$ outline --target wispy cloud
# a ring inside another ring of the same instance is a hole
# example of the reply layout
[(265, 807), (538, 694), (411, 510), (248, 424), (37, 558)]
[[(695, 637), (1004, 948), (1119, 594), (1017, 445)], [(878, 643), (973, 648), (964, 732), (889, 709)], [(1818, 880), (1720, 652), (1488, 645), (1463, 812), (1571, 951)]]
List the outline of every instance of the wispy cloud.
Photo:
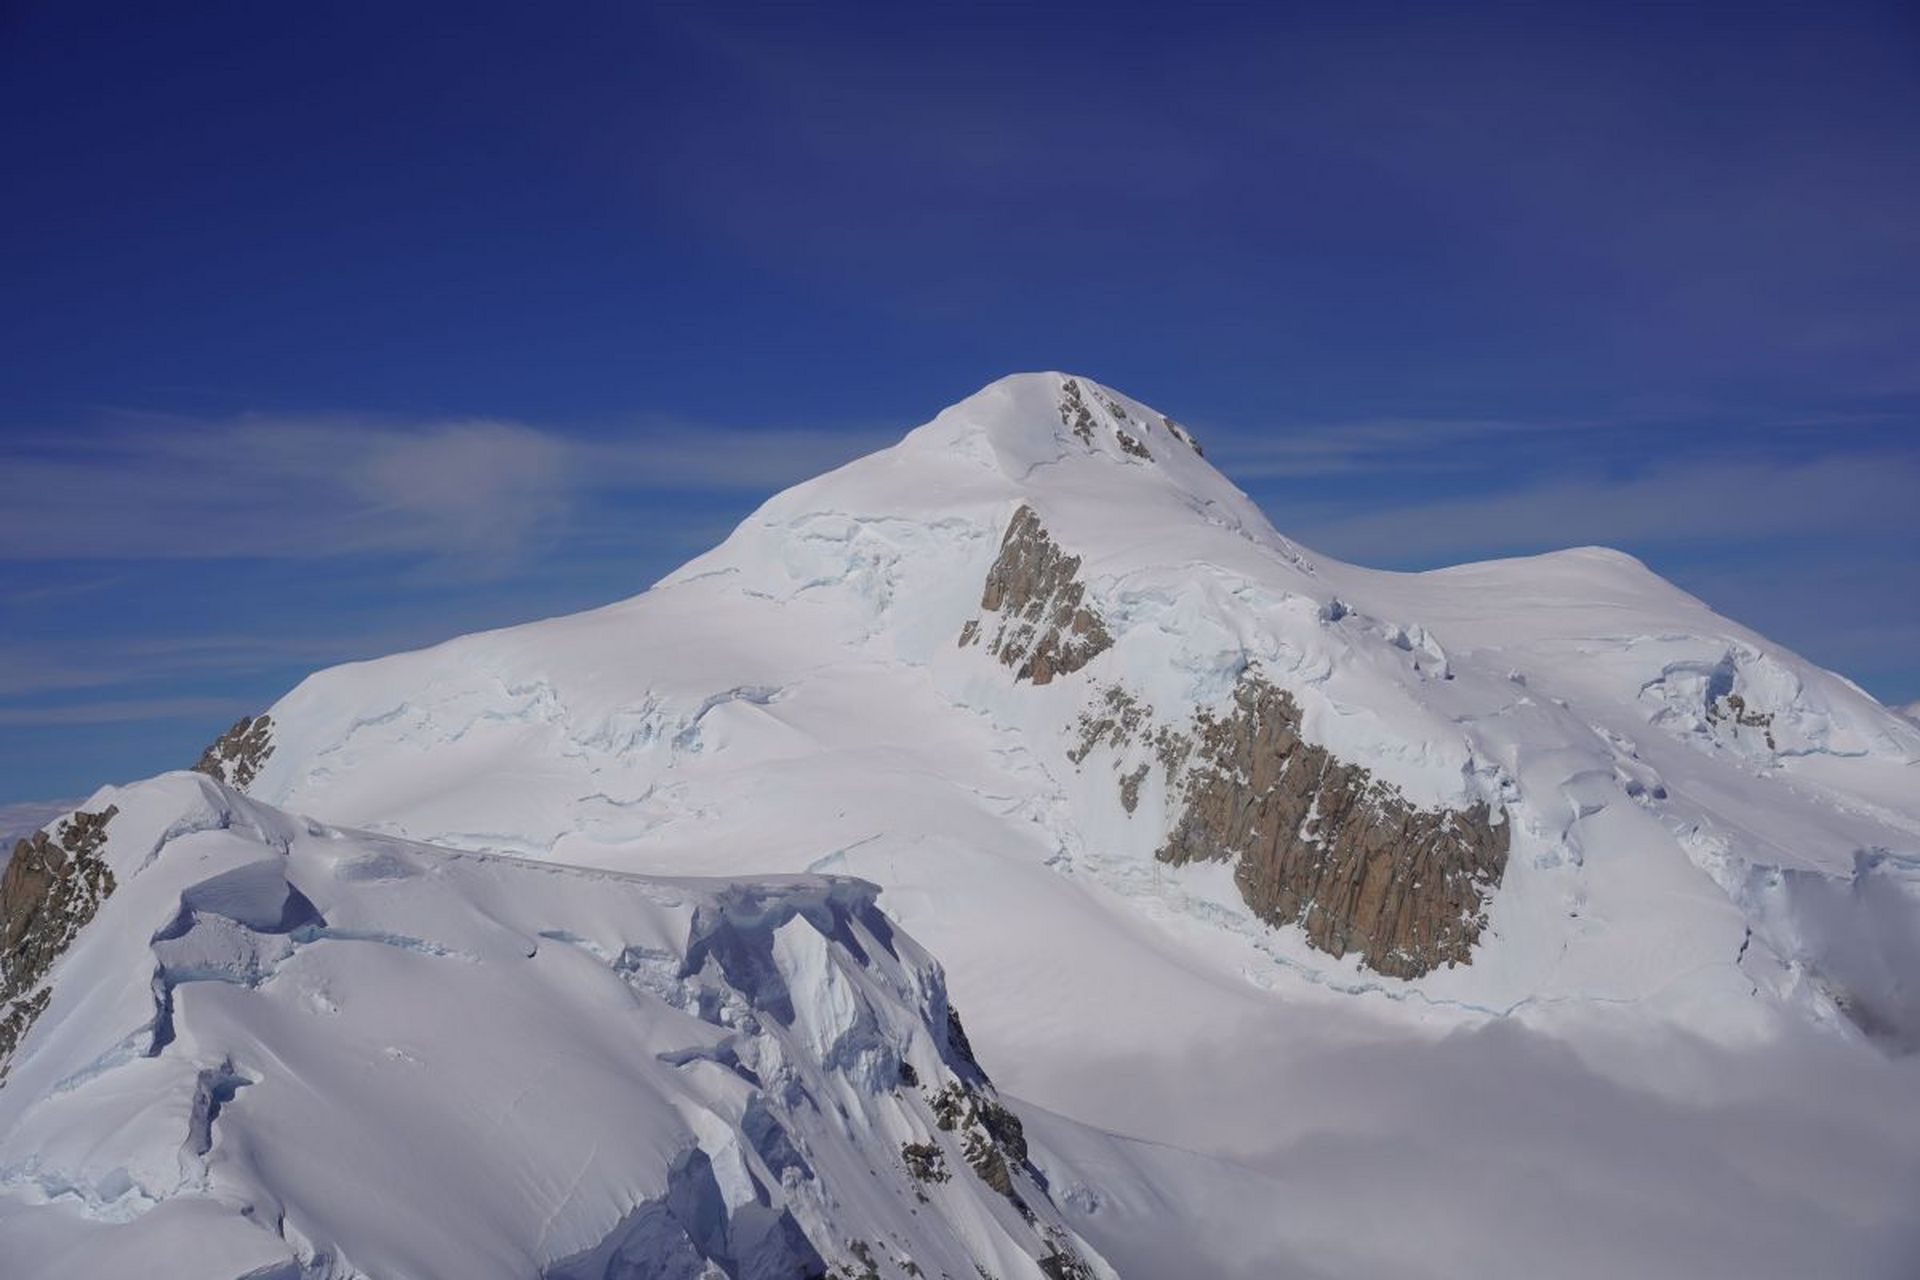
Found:
[(0, 511), (0, 560), (203, 558), (317, 558), (371, 554), (506, 560), (564, 535), (584, 502), (620, 493), (737, 492), (777, 488), (880, 446), (892, 433), (829, 430), (759, 431), (648, 422), (616, 435), (585, 436), (494, 419), (401, 424), (343, 419), (291, 419), (254, 416), (223, 422), (148, 419), (76, 440), (24, 439), (0, 448), (0, 471), (9, 477), (9, 501)]
[(240, 716), (256, 709), (242, 699), (176, 697), (95, 702), (46, 707), (0, 707), (0, 727), (12, 727), (113, 724), (163, 720), (199, 720), (229, 716)]
[(1356, 421), (1289, 424), (1257, 432), (1225, 430), (1203, 432), (1212, 459), (1233, 478), (1245, 482), (1398, 471), (1457, 470), (1473, 466), (1485, 454), (1461, 451), (1463, 446), (1481, 446), (1495, 438), (1569, 429), (1569, 425), (1486, 418), (1382, 418)]
[(1671, 544), (1844, 534), (1856, 537), (1913, 538), (1920, 530), (1920, 458), (1901, 454), (1840, 455), (1799, 464), (1733, 461), (1658, 465), (1631, 476), (1559, 479), (1441, 501), (1356, 513), (1346, 509), (1295, 510), (1290, 530), (1312, 545), (1343, 558), (1392, 563), (1591, 544)]
[(151, 680), (179, 680), (216, 675), (228, 677), (270, 666), (332, 662), (381, 651), (370, 646), (401, 647), (435, 635), (433, 631), (322, 636), (308, 631), (298, 635), (234, 635), (155, 639), (64, 635), (34, 643), (22, 642), (0, 646), (0, 700), (42, 693), (103, 689)]
[(286, 421), (249, 418), (223, 423), (192, 423), (164, 418), (68, 441), (16, 441), (0, 458), (14, 496), (0, 513), (0, 559), (311, 556), (387, 551), (426, 553), (496, 552), (519, 545), (563, 511), (568, 494), (566, 453), (548, 435), (514, 424), (486, 421), (443, 422), (404, 429), (345, 421)]

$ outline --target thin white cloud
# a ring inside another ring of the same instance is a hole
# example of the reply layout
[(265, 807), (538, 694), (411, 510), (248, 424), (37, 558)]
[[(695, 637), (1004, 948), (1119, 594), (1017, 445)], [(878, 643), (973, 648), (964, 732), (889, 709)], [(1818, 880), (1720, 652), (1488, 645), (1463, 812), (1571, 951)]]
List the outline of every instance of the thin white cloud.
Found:
[[(247, 419), (211, 424), (156, 420), (76, 441), (16, 445), (0, 458), (13, 498), (0, 512), (0, 559), (319, 556), (384, 550), (433, 554), (494, 551), (516, 545), (564, 512), (568, 497), (564, 451), (545, 434), (503, 422), (446, 422), (403, 430), (352, 422)], [(468, 508), (450, 500), (456, 486), (470, 498)]]
[(385, 553), (491, 562), (512, 558), (565, 535), (583, 503), (618, 493), (771, 491), (890, 442), (894, 434), (869, 431), (753, 431), (649, 422), (622, 435), (588, 438), (498, 420), (459, 420), (399, 425), (355, 420), (250, 417), (216, 424), (151, 418), (83, 439), (16, 442), (0, 451), (0, 473), (8, 476), (9, 502), (0, 508), (0, 560), (203, 558), (314, 558)]
[(271, 665), (331, 662), (368, 654), (370, 644), (395, 648), (437, 637), (437, 632), (418, 629), (377, 634), (319, 635), (306, 631), (289, 636), (243, 635), (131, 640), (67, 636), (0, 646), (0, 700), (47, 692), (96, 689), (210, 674), (230, 675)]
[(215, 719), (246, 714), (257, 709), (243, 700), (227, 698), (177, 697), (79, 703), (47, 707), (0, 707), (0, 727), (40, 727), (111, 724), (164, 720)]
[(1459, 418), (1385, 418), (1342, 422), (1293, 424), (1260, 431), (1200, 431), (1211, 459), (1232, 478), (1242, 482), (1396, 471), (1465, 469), (1484, 454), (1464, 455), (1459, 447), (1495, 438), (1567, 428), (1573, 424), (1550, 424), (1501, 419)]
[(1838, 534), (1908, 540), (1920, 532), (1920, 512), (1913, 495), (1920, 492), (1920, 459), (1909, 456), (1854, 454), (1795, 464), (1729, 461), (1667, 463), (1628, 477), (1559, 479), (1517, 489), (1361, 513), (1296, 508), (1289, 531), (1320, 550), (1364, 563), (1443, 559), (1590, 544), (1681, 544)]

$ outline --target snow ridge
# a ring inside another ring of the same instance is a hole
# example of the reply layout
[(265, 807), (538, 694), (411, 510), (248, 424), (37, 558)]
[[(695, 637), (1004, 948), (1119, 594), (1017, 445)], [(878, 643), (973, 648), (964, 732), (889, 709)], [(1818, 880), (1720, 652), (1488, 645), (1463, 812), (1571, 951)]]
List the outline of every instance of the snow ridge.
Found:
[[(141, 1242), (150, 1275), (459, 1276), (818, 1276), (837, 1266), (881, 1276), (1109, 1274), (1065, 1223), (1008, 1135), (950, 1121), (952, 1098), (985, 1115), (1007, 1115), (959, 1031), (939, 966), (876, 909), (873, 886), (849, 879), (795, 876), (719, 882), (652, 879), (434, 849), (291, 820), (209, 781), (171, 775), (121, 791), (104, 855), (121, 883), (60, 963), (52, 1001), (19, 1047), (0, 1114), (0, 1247), (33, 1274), (44, 1205), (65, 1211), (59, 1265), (92, 1275)], [(188, 1215), (200, 1223), (192, 1248), (167, 1243)], [(178, 821), (209, 806), (224, 820)], [(923, 1176), (931, 1159), (954, 1175)], [(974, 1173), (986, 1152), (995, 1178)]]

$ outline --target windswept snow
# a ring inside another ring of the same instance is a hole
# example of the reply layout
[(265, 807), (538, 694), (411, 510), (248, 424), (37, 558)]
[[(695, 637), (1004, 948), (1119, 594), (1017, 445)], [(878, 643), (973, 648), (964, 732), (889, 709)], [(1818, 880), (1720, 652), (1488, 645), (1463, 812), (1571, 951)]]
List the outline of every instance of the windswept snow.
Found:
[[(712, 1025), (681, 1008), (637, 1048), (603, 1011), (662, 981), (656, 951), (685, 960), (689, 922), (647, 895), (720, 895), (623, 877), (853, 876), (880, 886), (879, 907), (943, 961), (975, 1045), (1008, 1090), (1043, 1110), (1034, 1149), (1070, 1218), (1127, 1276), (1206, 1275), (1910, 1275), (1920, 1252), (1908, 1209), (1920, 1192), (1920, 1000), (1920, 726), (1666, 583), (1629, 556), (1596, 547), (1409, 575), (1346, 566), (1288, 540), (1157, 411), (1083, 378), (1034, 373), (1000, 380), (882, 451), (772, 498), (721, 544), (638, 597), (605, 608), (316, 674), (270, 708), (271, 738), (244, 802), (206, 784), (233, 820), (196, 829), (193, 848), (258, 838), (245, 860), (193, 867), (197, 890), (254, 912), (127, 948), (202, 1017), (207, 1048), (167, 1081), (166, 1131), (177, 1149), (204, 1113), (227, 1172), (259, 1204), (299, 1203), (337, 1151), (289, 1127), (222, 1148), (241, 1115), (291, 1116), (308, 1072), (340, 1072), (391, 1044), (452, 1083), (417, 1095), (421, 1146), (456, 1101), (542, 1116), (540, 1172), (450, 1214), (477, 1265), (530, 1267), (604, 1246), (625, 1214), (667, 1195), (676, 1152), (701, 1151), (721, 1204), (782, 1182), (772, 1164), (720, 1139), (747, 1126), (740, 1103), (690, 1088), (699, 1072), (741, 1089), (726, 1065), (671, 1070), (631, 1096), (609, 1097), (610, 1060), (693, 1052)], [(1403, 981), (1255, 917), (1222, 862), (1175, 867), (1155, 857), (1186, 802), (1159, 751), (1256, 676), (1288, 694), (1306, 740), (1423, 809), (1487, 807), (1509, 846), (1470, 960)], [(849, 1098), (837, 1151), (884, 1155), (916, 1141), (914, 1104), (883, 1101), (889, 1058), (935, 1006), (924, 993), (871, 994), (876, 977), (804, 912), (765, 927), (766, 962), (793, 1003), (778, 1042)], [(140, 987), (63, 1059), (63, 1021), (40, 1031), (26, 1086), (73, 1156), (34, 1187), (103, 1220), (165, 1179), (60, 1106), (54, 1078), (129, 1051), (97, 1042), (155, 995)], [(1002, 623), (982, 589), (1020, 511), (1047, 539), (1046, 605), (1097, 615), (1100, 639), (1041, 680), (990, 651)], [(325, 1000), (401, 973), (447, 993), (412, 1032), (395, 1018), (279, 1047), (280, 1025), (219, 1012), (269, 991), (294, 993), (309, 967), (325, 967)], [(357, 1203), (295, 1226), (304, 1248), (396, 1261), (416, 1245)], [(499, 1079), (511, 1051), (580, 1083), (510, 1106)], [(284, 849), (307, 908), (265, 883), (217, 879), (258, 860), (258, 842)], [(885, 1202), (819, 1218), (889, 1239), (910, 1233)], [(962, 1253), (990, 1237), (1000, 1201), (949, 1213)], [(129, 1109), (152, 1094), (135, 1064), (102, 1075)], [(1132, 707), (1136, 732), (1088, 736), (1088, 716)], [(628, 1123), (637, 1135), (627, 1164), (591, 1141)], [(505, 966), (537, 978), (482, 1006)], [(481, 853), (606, 870), (605, 881)], [(459, 1145), (407, 1159), (480, 1160)]]

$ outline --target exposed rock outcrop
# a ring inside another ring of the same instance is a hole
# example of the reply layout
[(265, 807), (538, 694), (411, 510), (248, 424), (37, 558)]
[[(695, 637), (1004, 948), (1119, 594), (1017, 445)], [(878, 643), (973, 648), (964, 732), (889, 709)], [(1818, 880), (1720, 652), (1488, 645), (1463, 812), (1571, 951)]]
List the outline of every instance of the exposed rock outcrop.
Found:
[(908, 1173), (917, 1183), (944, 1183), (952, 1177), (945, 1166), (943, 1153), (937, 1145), (930, 1143), (917, 1143), (910, 1142), (902, 1144), (901, 1151), (902, 1159)]
[[(988, 642), (988, 651), (1015, 671), (1016, 679), (1029, 679), (1037, 685), (1049, 683), (1055, 676), (1076, 671), (1113, 643), (1100, 615), (1085, 602), (1085, 586), (1077, 579), (1081, 558), (1068, 555), (1050, 537), (1032, 508), (1023, 504), (1015, 514), (1003, 538), (1000, 553), (987, 575), (980, 605), (984, 611), (999, 615), (999, 626)], [(986, 625), (984, 619), (969, 620), (958, 639), (962, 647), (980, 640)]]
[[(1275, 925), (1300, 924), (1310, 944), (1337, 957), (1357, 952), (1365, 965), (1386, 975), (1413, 979), (1444, 965), (1467, 963), (1485, 920), (1485, 904), (1504, 872), (1511, 830), (1483, 802), (1464, 809), (1418, 808), (1393, 786), (1301, 738), (1301, 712), (1289, 693), (1253, 673), (1243, 676), (1225, 715), (1202, 712), (1185, 732), (1160, 725), (1125, 689), (1108, 689), (1101, 705), (1081, 718), (1081, 743), (1071, 754), (1078, 764), (1099, 744), (1148, 747), (1162, 768), (1179, 813), (1156, 856), (1169, 863), (1228, 861), (1243, 898), (1261, 918)], [(1122, 806), (1133, 813), (1145, 773), (1138, 768), (1119, 776)]]
[(1068, 378), (1062, 382), (1059, 409), (1063, 424), (1086, 445), (1093, 445), (1097, 423), (1076, 379)]
[(41, 984), (46, 974), (115, 887), (114, 875), (100, 855), (107, 826), (118, 810), (110, 806), (102, 812), (77, 812), (60, 824), (57, 837), (44, 830), (18, 842), (0, 880), (0, 1082), (4, 1081), (13, 1050), (49, 1001), (50, 990)]
[(1018, 1168), (1034, 1173), (1028, 1163), (1029, 1154), (1022, 1125), (1017, 1116), (982, 1090), (963, 1081), (954, 1081), (929, 1098), (939, 1129), (958, 1134), (967, 1164), (990, 1188), (1011, 1200), (1025, 1214), (1027, 1210), (1015, 1187), (1011, 1171)]
[(271, 717), (265, 713), (255, 717), (244, 717), (205, 750), (191, 768), (243, 791), (250, 785), (273, 750)]
[[(1134, 422), (1126, 407), (1096, 387), (1086, 388), (1075, 378), (1066, 378), (1061, 382), (1059, 408), (1062, 424), (1085, 445), (1094, 447), (1100, 424), (1088, 402), (1089, 396), (1107, 416), (1115, 439), (1124, 454), (1150, 462), (1153, 456), (1142, 438), (1125, 428)], [(1177, 437), (1192, 446), (1192, 438), (1169, 422), (1168, 427)]]
[(1716, 724), (1724, 720), (1730, 722), (1736, 732), (1740, 727), (1761, 729), (1766, 746), (1770, 751), (1778, 748), (1772, 729), (1773, 713), (1747, 709), (1747, 702), (1741, 694), (1729, 692), (1709, 699), (1706, 705), (1706, 716), (1709, 723)]

